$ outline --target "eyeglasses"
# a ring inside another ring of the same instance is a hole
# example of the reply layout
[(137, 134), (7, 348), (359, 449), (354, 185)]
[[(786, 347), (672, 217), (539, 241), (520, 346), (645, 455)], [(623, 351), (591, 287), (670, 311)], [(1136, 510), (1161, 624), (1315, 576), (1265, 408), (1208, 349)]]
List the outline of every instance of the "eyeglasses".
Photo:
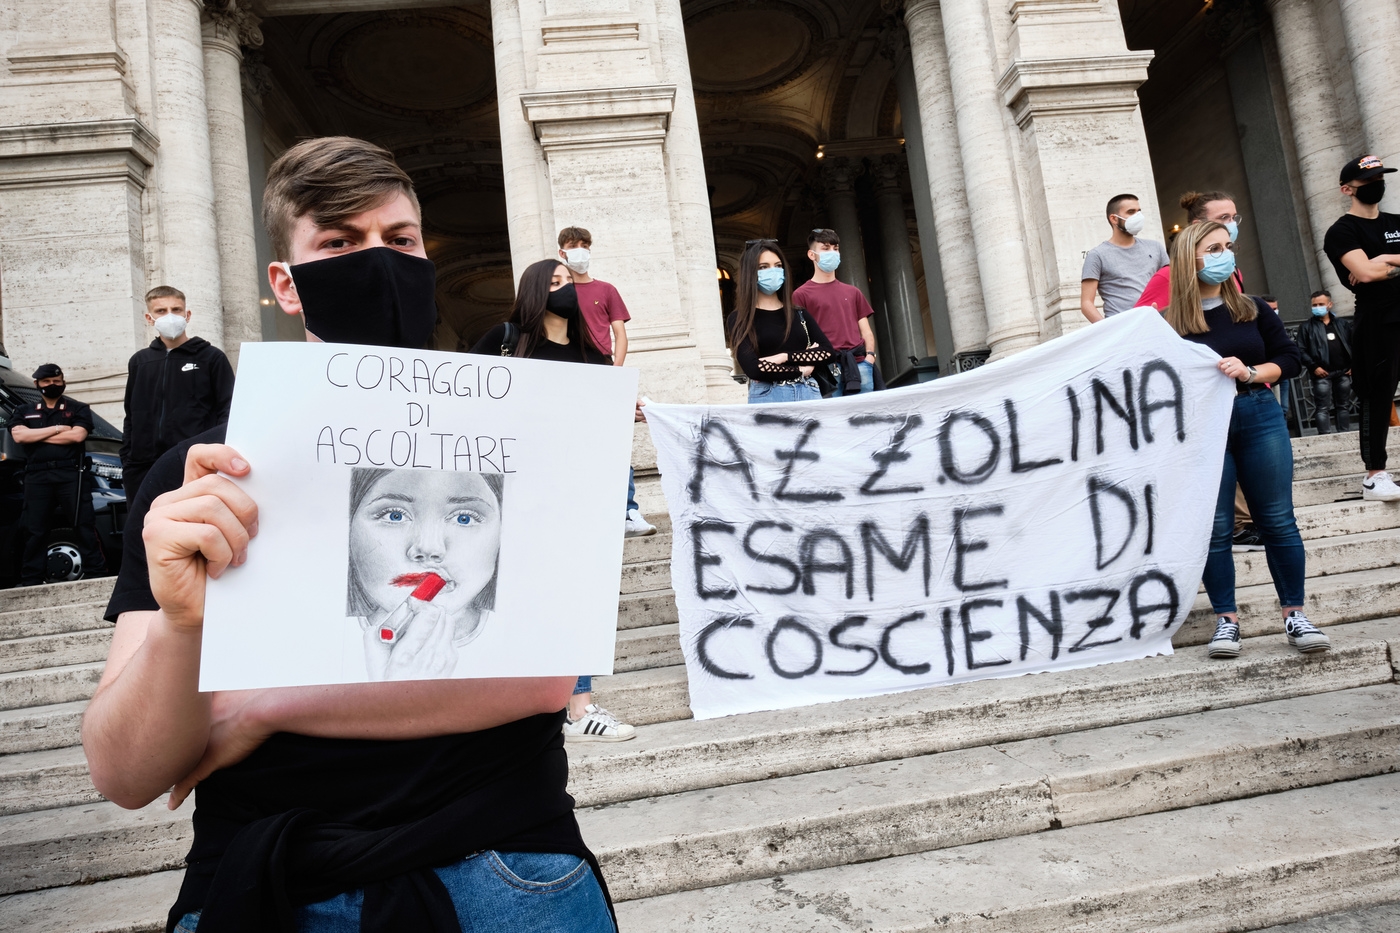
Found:
[(833, 234), (836, 232), (830, 228), (813, 228), (810, 232), (814, 234)]
[(1241, 223), (1243, 219), (1242, 215), (1238, 214), (1214, 217), (1210, 219), (1218, 223), (1224, 224), (1229, 222), (1233, 222), (1237, 224)]
[(778, 244), (778, 240), (774, 238), (759, 238), (745, 241), (745, 247), (749, 247), (758, 244)]

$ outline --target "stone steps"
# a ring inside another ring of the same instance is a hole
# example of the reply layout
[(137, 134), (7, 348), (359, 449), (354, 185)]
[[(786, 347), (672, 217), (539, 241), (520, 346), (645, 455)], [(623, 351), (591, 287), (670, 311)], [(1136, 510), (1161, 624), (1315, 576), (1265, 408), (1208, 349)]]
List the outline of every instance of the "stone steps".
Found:
[(97, 802), (103, 799), (91, 783), (88, 766), (81, 745), (62, 748), (0, 756), (0, 816)]
[(0, 615), (23, 610), (47, 610), (53, 607), (63, 607), (79, 604), (100, 604), (104, 607), (110, 597), (115, 581), (114, 577), (104, 577), (67, 583), (49, 584), (0, 590)]
[(0, 709), (9, 710), (90, 699), (100, 679), (105, 662), (85, 663), (0, 674)]
[(781, 711), (767, 711), (700, 721), (669, 721), (649, 726), (630, 741), (614, 745), (570, 743), (570, 791), (581, 805), (589, 806), (1015, 741), (1394, 682), (1391, 656), (1400, 657), (1400, 621), (1371, 622), (1332, 628), (1333, 649), (1326, 654), (1301, 656), (1280, 637), (1246, 639), (1239, 660), (1209, 660), (1203, 647), (1184, 648), (1174, 654), (1083, 669), (962, 683)]
[(1400, 686), (1389, 684), (1152, 721), (625, 802), (579, 811), (578, 819), (617, 900), (628, 900), (942, 848), (1400, 771)]
[(131, 812), (106, 801), (0, 817), (0, 894), (36, 890), (182, 867), (192, 836), (189, 805), (174, 813), (166, 809), (164, 796), (146, 807)]
[(88, 702), (84, 700), (11, 710), (0, 711), (0, 755), (67, 747), (79, 744), (81, 719)]
[(11, 933), (163, 933), (168, 909), (175, 902), (184, 871), (174, 870), (68, 887), (16, 894), (0, 898), (0, 928)]
[[(982, 767), (967, 762), (1000, 762), (1003, 775), (1024, 775), (1027, 761), (1042, 769), (1039, 809), (997, 832), (1029, 832), (1047, 828), (1060, 811), (1091, 814), (1111, 805), (1082, 785), (1141, 785), (1149, 777), (1125, 778), (1126, 771), (1152, 772), (1141, 745), (1157, 745), (1176, 782), (1184, 771), (1207, 788), (1175, 792), (1211, 801), (1238, 794), (1208, 779), (1221, 754), (1279, 769), (1273, 789), (1385, 770), (1400, 763), (1400, 689), (1395, 688), (1385, 635), (1400, 655), (1400, 623), (1373, 623), (1366, 633), (1336, 632), (1336, 648), (1329, 655), (1304, 657), (1271, 639), (1249, 644), (1238, 662), (1208, 661), (1199, 647), (1164, 657), (1068, 672), (970, 683), (800, 709), (651, 727), (625, 745), (569, 745), (572, 792), (582, 807), (585, 834), (601, 857), (624, 859), (628, 868), (613, 873), (634, 897), (658, 892), (643, 886), (641, 863), (662, 856), (668, 865), (711, 864), (710, 885), (727, 849), (699, 851), (675, 841), (634, 851), (603, 827), (615, 812), (624, 827), (650, 824), (649, 835), (680, 833), (685, 810), (714, 814), (721, 836), (745, 811), (745, 793), (837, 800), (842, 782), (893, 784), (878, 775), (944, 765), (914, 760), (927, 756), (949, 764), (946, 776), (916, 781), (937, 787), (935, 807), (947, 820), (991, 805), (953, 777)], [(134, 812), (103, 801), (0, 815), (0, 894), (173, 868), (189, 845), (189, 805), (172, 814), (161, 801)], [(29, 754), (30, 791), (38, 801), (75, 803), (92, 792), (79, 748)], [(1092, 748), (1097, 740), (1085, 730), (1099, 730), (1104, 762), (1075, 785), (1074, 753), (1056, 768), (1045, 764), (1055, 747)], [(836, 815), (826, 836), (811, 833), (811, 845), (823, 851), (855, 844), (861, 833), (880, 835), (877, 818), (861, 831)], [(3, 805), (22, 806), (23, 768), (18, 762), (0, 778)], [(1333, 757), (1333, 763), (1284, 769), (1289, 739), (1313, 743), (1293, 750), (1295, 757)], [(1190, 729), (1162, 720), (1209, 711), (1220, 714)], [(790, 818), (779, 814), (766, 831), (799, 838)], [(1218, 746), (1191, 744), (1203, 734), (1229, 740)], [(944, 785), (964, 787), (957, 811)], [(803, 864), (814, 868), (822, 857), (812, 848)], [(1132, 787), (1133, 794), (1154, 795), (1149, 788)], [(1125, 796), (1121, 786), (1101, 793)], [(846, 840), (822, 847), (821, 838)], [(796, 859), (796, 843), (783, 850)]]
[(102, 628), (27, 637), (0, 641), (0, 674), (105, 660), (113, 626), (104, 624)]
[[(1308, 578), (1306, 607), (1308, 615), (1319, 627), (1400, 615), (1400, 574), (1393, 565)], [(670, 666), (644, 670), (630, 670), (595, 679), (595, 692), (610, 711), (628, 723), (649, 724), (689, 717), (687, 680), (684, 666), (678, 662)], [(1242, 633), (1247, 637), (1282, 633), (1282, 622), (1273, 583), (1263, 582), (1253, 585), (1237, 587), (1236, 596)], [(1214, 633), (1215, 616), (1204, 593), (1198, 595), (1186, 622), (1172, 640), (1176, 647), (1206, 644)], [(1262, 551), (1236, 555), (1237, 565), (1264, 567)], [(660, 645), (665, 633), (658, 631), (651, 655), (664, 661), (679, 652), (678, 642), (670, 654)], [(1392, 549), (1397, 543), (1392, 540), (1384, 546)], [(1340, 543), (1346, 538), (1324, 539)]]
[(1400, 894), (1400, 775), (1385, 775), (1340, 783), (884, 859), (620, 903), (619, 922), (622, 930), (771, 933), (934, 933), (1064, 933), (1119, 933), (1149, 929), (1161, 933), (1222, 933), (1395, 900)]
[(84, 602), (46, 607), (32, 607), (0, 613), (0, 641), (88, 630), (110, 629), (111, 625), (102, 619), (107, 601), (94, 602)]

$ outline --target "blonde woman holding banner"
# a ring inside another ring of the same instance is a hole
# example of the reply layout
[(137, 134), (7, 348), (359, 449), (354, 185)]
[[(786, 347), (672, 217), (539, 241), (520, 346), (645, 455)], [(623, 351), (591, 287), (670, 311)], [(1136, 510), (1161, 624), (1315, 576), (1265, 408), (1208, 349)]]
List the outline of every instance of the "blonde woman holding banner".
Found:
[(1292, 500), (1292, 447), (1283, 414), (1268, 385), (1298, 375), (1302, 356), (1277, 317), (1262, 300), (1241, 294), (1235, 282), (1235, 259), (1229, 230), (1219, 222), (1207, 221), (1182, 229), (1171, 249), (1171, 298), (1164, 317), (1183, 338), (1206, 345), (1220, 355), (1219, 370), (1236, 381), (1236, 396), (1230, 424), (1211, 540), (1203, 581), (1218, 621), (1208, 652), (1211, 658), (1235, 658), (1240, 653), (1240, 633), (1235, 596), (1235, 570), (1231, 546), (1234, 515), (1234, 491), (1238, 480), (1264, 542), (1268, 565), (1280, 602), (1288, 642), (1304, 653), (1328, 651), (1331, 641), (1304, 615), (1305, 552), (1295, 519)]

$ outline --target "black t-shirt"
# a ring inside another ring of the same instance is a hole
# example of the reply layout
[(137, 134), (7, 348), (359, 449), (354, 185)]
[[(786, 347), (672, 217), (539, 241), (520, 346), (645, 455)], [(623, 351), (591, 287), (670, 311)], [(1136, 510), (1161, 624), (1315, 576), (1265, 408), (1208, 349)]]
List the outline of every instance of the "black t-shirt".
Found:
[[(278, 732), (240, 763), (215, 772), (195, 789), (194, 841), (168, 929), (186, 912), (203, 908), (242, 924), (239, 929), (275, 929), (285, 903), (309, 903), (361, 886), (373, 897), (402, 897), (409, 888), (439, 890), (423, 870), (449, 864), (481, 849), (574, 854), (590, 862), (602, 883), (596, 860), (581, 839), (567, 791), (567, 759), (562, 741), (563, 710), (476, 732), (402, 741), (329, 739)], [(151, 592), (144, 543), (139, 532), (154, 498), (183, 484), (184, 459), (192, 444), (224, 442), (226, 426), (222, 425), (173, 448), (157, 460), (130, 506), (123, 562), (105, 617), (112, 622), (123, 612), (159, 609)]]
[[(22, 426), (35, 430), (57, 425), (65, 427), (84, 427), (90, 434), (94, 427), (89, 405), (64, 397), (51, 408), (43, 400), (33, 403), (23, 404), (16, 408), (6, 425), (7, 429)], [(52, 469), (74, 469), (81, 465), (85, 444), (61, 444), (42, 441), (41, 442), (21, 444), (26, 453), (26, 471), (33, 472)]]
[[(739, 367), (750, 379), (761, 382), (783, 382), (800, 377), (800, 367), (830, 360), (834, 353), (831, 343), (812, 316), (805, 313), (805, 309), (795, 307), (791, 327), (787, 327), (786, 314), (780, 309), (756, 309), (754, 319), (754, 340), (735, 341), (734, 352)], [(787, 352), (789, 359), (785, 364), (765, 363), (762, 358)], [(738, 312), (731, 314), (726, 324), (727, 333), (734, 335)], [(808, 336), (819, 348), (808, 350)]]
[(1281, 381), (1296, 377), (1301, 369), (1301, 352), (1287, 333), (1278, 315), (1259, 298), (1250, 296), (1257, 309), (1256, 317), (1250, 321), (1235, 322), (1224, 304), (1202, 310), (1209, 330), (1202, 334), (1185, 334), (1185, 339), (1208, 346), (1222, 357), (1235, 357), (1247, 366), (1257, 366), (1263, 363), (1274, 363), (1281, 368)]
[[(570, 341), (562, 345), (546, 339), (537, 342), (528, 348), (526, 353), (519, 352), (526, 342), (525, 337), (520, 338), (515, 355), (535, 359), (561, 362), (602, 364), (610, 365), (609, 358), (590, 347), (585, 347), (576, 327), (571, 326), (569, 331)], [(469, 351), (474, 354), (499, 355), (506, 331), (506, 323), (501, 323), (490, 329)]]
[(1334, 373), (1347, 371), (1351, 366), (1351, 358), (1342, 340), (1338, 334), (1337, 321), (1334, 316), (1324, 325), (1328, 343), (1328, 370)]
[(1332, 263), (1342, 284), (1355, 293), (1357, 315), (1374, 315), (1377, 320), (1391, 323), (1400, 322), (1400, 277), (1386, 279), (1378, 282), (1349, 284), (1350, 272), (1341, 261), (1341, 257), (1356, 249), (1362, 250), (1369, 259), (1380, 255), (1400, 253), (1400, 215), (1382, 212), (1376, 219), (1368, 219), (1345, 213), (1328, 230), (1324, 239), (1324, 250)]

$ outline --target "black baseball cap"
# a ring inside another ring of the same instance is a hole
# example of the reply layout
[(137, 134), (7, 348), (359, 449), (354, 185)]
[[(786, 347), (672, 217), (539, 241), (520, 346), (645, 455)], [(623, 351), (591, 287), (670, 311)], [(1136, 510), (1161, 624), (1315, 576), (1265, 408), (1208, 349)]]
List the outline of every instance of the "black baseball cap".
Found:
[(1396, 172), (1396, 168), (1386, 168), (1378, 158), (1372, 155), (1364, 155), (1347, 163), (1340, 172), (1340, 184), (1347, 184), (1356, 180), (1368, 180), (1378, 177), (1382, 174)]
[(46, 378), (58, 377), (63, 378), (63, 372), (57, 364), (53, 363), (46, 363), (39, 366), (33, 374), (32, 378), (36, 381)]

